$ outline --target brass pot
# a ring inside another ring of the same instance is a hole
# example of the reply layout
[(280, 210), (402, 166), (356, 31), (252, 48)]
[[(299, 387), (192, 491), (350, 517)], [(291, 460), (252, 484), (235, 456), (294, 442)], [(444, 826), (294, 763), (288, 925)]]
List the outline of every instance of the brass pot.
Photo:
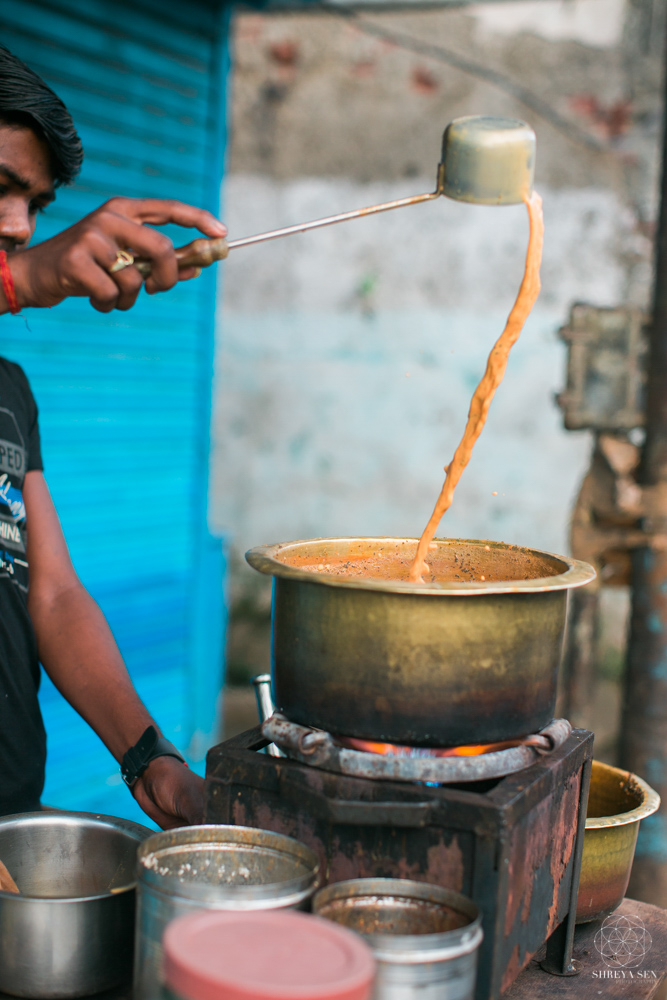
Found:
[[(568, 590), (594, 579), (594, 570), (583, 562), (534, 550), (485, 540), (437, 540), (429, 556), (436, 582), (411, 584), (406, 577), (416, 546), (415, 538), (334, 538), (292, 542), (254, 548), (245, 556), (252, 567), (274, 577), (272, 620), (272, 683), (275, 704), (290, 720), (334, 733), (385, 742), (430, 746), (447, 746), (504, 740), (540, 730), (554, 715), (557, 675), (561, 657)], [(365, 576), (370, 571), (385, 570), (385, 578)]]
[(661, 798), (646, 782), (634, 774), (594, 760), (592, 768), (576, 916), (577, 924), (604, 918), (619, 906), (625, 895), (632, 868), (640, 821), (658, 810)]

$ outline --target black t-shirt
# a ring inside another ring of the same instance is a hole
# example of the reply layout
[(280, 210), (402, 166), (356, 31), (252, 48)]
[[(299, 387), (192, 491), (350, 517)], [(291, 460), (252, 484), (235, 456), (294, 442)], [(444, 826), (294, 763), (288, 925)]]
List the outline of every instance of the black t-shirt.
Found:
[(38, 809), (43, 786), (46, 755), (46, 737), (37, 696), (40, 674), (35, 636), (27, 608), (28, 566), (26, 555), (26, 517), (22, 493), (25, 474), (29, 471), (42, 469), (37, 407), (25, 374), (18, 365), (0, 357), (0, 815)]

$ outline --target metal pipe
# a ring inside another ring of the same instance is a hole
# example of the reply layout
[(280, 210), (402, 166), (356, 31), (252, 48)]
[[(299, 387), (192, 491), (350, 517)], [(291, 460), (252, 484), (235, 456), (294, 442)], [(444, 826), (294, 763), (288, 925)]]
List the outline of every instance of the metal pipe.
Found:
[(258, 714), (261, 724), (273, 715), (275, 711), (275, 707), (273, 703), (271, 691), (271, 674), (261, 674), (253, 677), (251, 681), (254, 687), (257, 704)]
[[(273, 702), (271, 690), (271, 674), (261, 674), (253, 677), (250, 682), (254, 685), (259, 719), (262, 724), (273, 716), (275, 712), (275, 706)], [(283, 753), (275, 744), (271, 743), (264, 749), (268, 755), (276, 757), (284, 757)]]
[[(634, 550), (632, 557), (632, 608), (619, 753), (621, 766), (646, 778), (667, 802), (667, 551), (647, 546)], [(646, 423), (646, 434), (639, 479), (653, 500), (651, 512), (643, 527), (652, 534), (663, 535), (667, 532), (667, 121), (663, 127), (663, 148), (661, 201), (655, 248), (656, 261), (653, 312), (649, 341)], [(629, 894), (644, 901), (664, 905), (667, 895), (667, 828), (664, 812), (660, 811), (645, 821), (640, 830)], [(667, 73), (665, 103), (667, 107)]]

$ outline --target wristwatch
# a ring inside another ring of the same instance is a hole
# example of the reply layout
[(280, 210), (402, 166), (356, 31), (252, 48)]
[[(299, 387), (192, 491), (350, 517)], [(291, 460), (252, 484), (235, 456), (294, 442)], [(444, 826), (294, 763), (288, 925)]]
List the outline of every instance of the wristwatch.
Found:
[(130, 747), (123, 757), (120, 770), (123, 779), (127, 786), (131, 789), (153, 760), (162, 756), (170, 756), (179, 760), (187, 767), (186, 761), (171, 742), (159, 735), (155, 727), (152, 725), (147, 728), (134, 746)]

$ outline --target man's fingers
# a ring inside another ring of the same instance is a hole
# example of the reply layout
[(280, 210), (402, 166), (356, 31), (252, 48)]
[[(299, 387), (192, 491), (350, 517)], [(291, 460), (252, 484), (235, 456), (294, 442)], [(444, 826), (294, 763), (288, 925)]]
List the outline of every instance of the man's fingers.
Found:
[(134, 796), (141, 806), (163, 829), (201, 822), (204, 808), (204, 782), (202, 778), (191, 771), (173, 758), (163, 757), (151, 762), (147, 770), (132, 789)]
[(198, 267), (187, 267), (185, 268), (179, 268), (179, 281), (186, 281), (200, 276), (202, 268)]
[(151, 797), (146, 792), (142, 786), (138, 785), (132, 790), (134, 797), (143, 811), (163, 830), (169, 829), (184, 824), (173, 816), (169, 815), (157, 806)]
[(63, 283), (69, 295), (85, 296), (90, 298), (91, 303), (95, 309), (101, 312), (108, 312), (114, 309), (119, 295), (119, 287), (112, 279), (105, 266), (93, 257), (82, 253), (72, 255)]
[(115, 198), (107, 203), (110, 210), (136, 222), (163, 225), (171, 223), (187, 228), (196, 228), (209, 237), (226, 236), (227, 229), (212, 213), (173, 199), (137, 199)]
[(125, 311), (129, 309), (134, 305), (143, 285), (143, 279), (141, 275), (135, 267), (130, 266), (120, 271), (115, 273), (111, 276), (118, 289), (119, 293), (115, 306), (118, 310)]
[(105, 251), (104, 267), (108, 271), (117, 259), (118, 248), (127, 249), (133, 256), (145, 258), (151, 261), (151, 282), (148, 291), (162, 291), (171, 288), (178, 281), (178, 265), (171, 241), (164, 235), (149, 227), (136, 222), (124, 216), (106, 209), (96, 215), (99, 228), (91, 232), (91, 238), (102, 234), (108, 242)]
[(190, 773), (188, 782), (182, 789), (181, 796), (178, 797), (177, 804), (178, 814), (184, 818), (191, 825), (203, 822), (204, 798), (204, 781), (198, 776)]
[(171, 240), (148, 224), (175, 223), (189, 228), (194, 227), (212, 237), (222, 237), (226, 232), (225, 227), (209, 213), (178, 201), (150, 199), (136, 200), (119, 198), (112, 200), (73, 226), (40, 245), (12, 255), (11, 264), (18, 300), (21, 305), (50, 306), (69, 296), (87, 296), (96, 310), (108, 312), (115, 308), (128, 309), (135, 303), (142, 281), (137, 269), (132, 267), (110, 273), (121, 249), (150, 261), (151, 275), (146, 284), (149, 293), (170, 289), (180, 279), (186, 280), (195, 276), (196, 270), (187, 267), (181, 275)]
[(141, 277), (135, 268), (130, 267), (113, 273), (109, 270), (117, 258), (118, 249), (115, 241), (105, 234), (93, 232), (88, 237), (86, 249), (92, 259), (86, 260), (86, 253), (79, 250), (73, 258), (76, 270), (75, 274), (79, 275), (83, 291), (78, 294), (87, 294), (94, 308), (102, 312), (109, 312), (115, 308), (128, 309), (134, 303), (141, 287)]

